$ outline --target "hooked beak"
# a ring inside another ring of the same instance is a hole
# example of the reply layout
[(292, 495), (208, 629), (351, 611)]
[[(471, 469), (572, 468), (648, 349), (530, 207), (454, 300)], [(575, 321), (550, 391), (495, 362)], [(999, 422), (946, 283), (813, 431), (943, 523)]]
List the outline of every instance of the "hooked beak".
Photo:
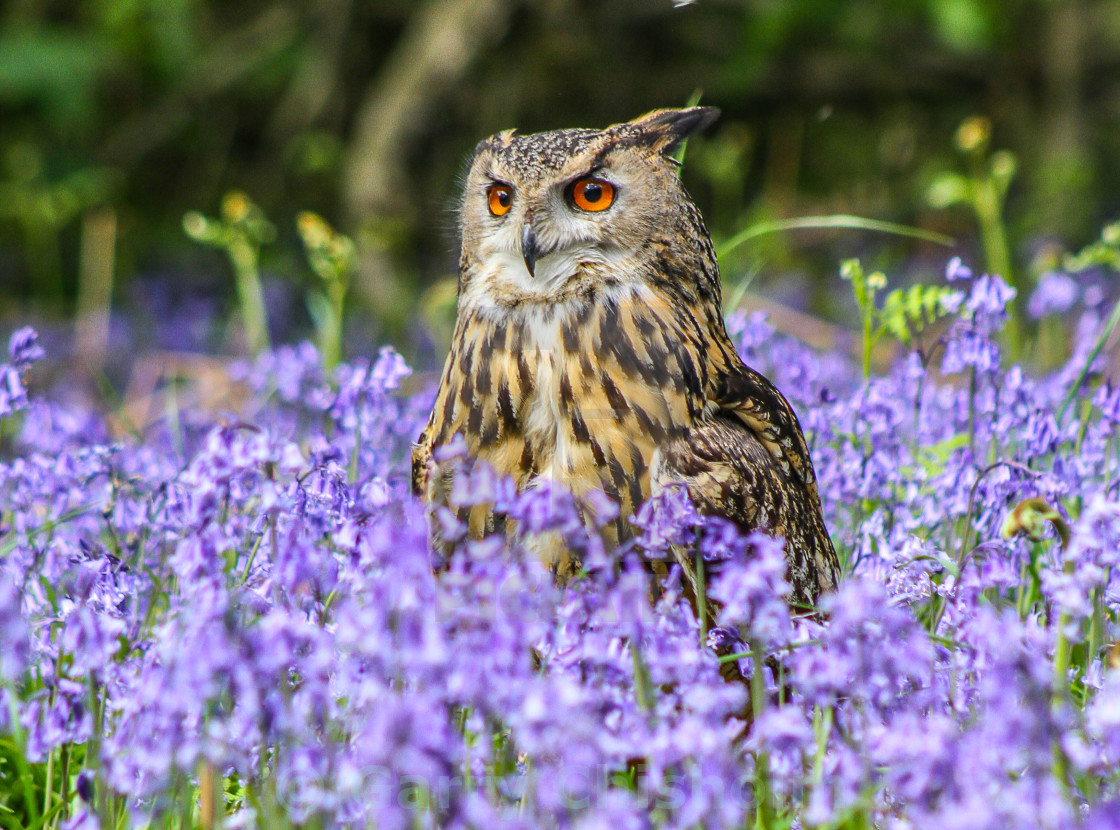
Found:
[(526, 267), (531, 277), (535, 277), (535, 263), (544, 253), (540, 247), (536, 236), (531, 225), (527, 224), (523, 227), (521, 238), (523, 256)]

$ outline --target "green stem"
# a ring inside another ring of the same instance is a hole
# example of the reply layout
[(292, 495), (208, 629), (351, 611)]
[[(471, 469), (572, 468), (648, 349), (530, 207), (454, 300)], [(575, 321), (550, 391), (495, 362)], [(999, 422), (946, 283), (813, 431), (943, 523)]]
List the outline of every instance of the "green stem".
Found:
[(706, 579), (703, 555), (698, 544), (696, 551), (696, 578), (697, 608), (700, 636), (700, 649), (706, 648), (708, 627), (707, 614), (706, 591)]
[(751, 697), (752, 715), (756, 721), (761, 715), (765, 706), (765, 684), (763, 672), (765, 656), (761, 647), (756, 640), (752, 638), (751, 645), (752, 668), (751, 683)]
[[(1064, 628), (1069, 619), (1064, 612), (1059, 615), (1057, 640), (1055, 647), (1054, 674), (1054, 688), (1052, 700), (1052, 709), (1057, 710), (1068, 691), (1068, 672), (1070, 665), (1071, 647), (1064, 634)], [(1059, 741), (1056, 737), (1052, 742), (1052, 755), (1053, 773), (1063, 791), (1068, 793), (1068, 761)]]
[(43, 800), (43, 813), (44, 817), (49, 816), (51, 809), (51, 800), (53, 784), (55, 755), (56, 751), (53, 749), (48, 752), (45, 777)]
[(1056, 415), (1056, 420), (1060, 423), (1065, 412), (1076, 395), (1095, 360), (1102, 350), (1107, 341), (1120, 321), (1120, 300), (1118, 300), (1104, 329), (1099, 337), (1078, 376), (1074, 381)]
[[(43, 809), (44, 821), (51, 813), (52, 790), (54, 783), (54, 772), (56, 749), (48, 751), (43, 799)], [(62, 668), (63, 650), (60, 648), (56, 657), (54, 670), (56, 678), (62, 675)], [(52, 687), (49, 697), (51, 709), (55, 704), (57, 692), (57, 685)]]
[[(1103, 644), (1105, 627), (1104, 608), (1100, 589), (1093, 589), (1092, 594), (1092, 601), (1093, 609), (1090, 621), (1087, 662), (1091, 662), (1095, 657)], [(1106, 586), (1111, 574), (1106, 572), (1105, 582)]]
[(995, 190), (994, 184), (989, 178), (984, 177), (985, 184), (977, 189), (976, 208), (989, 272), (1003, 277), (1010, 285), (1015, 286), (1017, 281), (1012, 270), (1007, 242), (1001, 218), (1001, 200)]
[(104, 704), (95, 677), (91, 674), (89, 681), (90, 704), (93, 715), (93, 728), (86, 748), (85, 767), (95, 774), (94, 785), (95, 789), (93, 807), (102, 827), (110, 828), (114, 826), (108, 815), (108, 794), (104, 785), (93, 766), (100, 763), (101, 742), (104, 734), (105, 713)]
[(824, 773), (823, 764), (826, 753), (828, 738), (832, 727), (833, 711), (830, 707), (823, 710), (818, 706), (814, 706), (813, 729), (816, 742), (816, 748), (812, 764), (812, 781), (817, 784), (822, 782)]
[(1020, 567), (1020, 572), (1019, 576), (1016, 600), (1016, 610), (1018, 618), (1022, 621), (1025, 620), (1028, 604), (1030, 600), (1029, 569), (1028, 565), (1025, 561)]
[(63, 745), (61, 752), (60, 787), (60, 793), (61, 811), (60, 818), (64, 821), (69, 818), (70, 786), (70, 772), (71, 752), (72, 746), (69, 742)]
[(328, 284), (328, 298), (330, 309), (330, 317), (323, 335), (323, 354), (324, 368), (329, 372), (335, 368), (341, 362), (344, 303), (347, 291), (347, 285), (340, 280), (335, 279)]
[(874, 300), (870, 299), (868, 306), (863, 312), (863, 345), (862, 362), (863, 374), (865, 381), (870, 377), (873, 340), (872, 330), (874, 307)]
[(32, 826), (39, 825), (39, 818), (38, 806), (33, 796), (33, 776), (25, 755), (26, 739), (19, 718), (19, 714), (16, 703), (17, 697), (13, 689), (9, 686), (8, 700), (10, 729), (16, 745), (15, 760), (23, 798)]
[[(355, 420), (354, 443), (349, 463), (348, 474), (350, 483), (356, 485), (359, 469), (362, 429), (362, 421), (365, 399), (365, 395), (358, 395), (358, 403), (355, 414)], [(368, 380), (368, 376), (372, 371), (372, 365), (366, 369)]]
[[(768, 783), (768, 756), (763, 750), (756, 755), (756, 776), (757, 782), (756, 797), (757, 801), (756, 826), (760, 830), (768, 830), (774, 826), (775, 815)], [(752, 666), (751, 683), (751, 703), (753, 722), (757, 725), (765, 706), (765, 683), (763, 673), (765, 655), (757, 639), (752, 638), (751, 645)]]
[(976, 368), (973, 364), (970, 368), (969, 391), (968, 427), (969, 447), (970, 452), (973, 456), (973, 460), (975, 463), (975, 425), (977, 382)]
[(243, 587), (248, 582), (256, 556), (263, 542), (266, 530), (275, 529), (276, 517), (270, 517), (252, 547), (246, 563), (240, 583)]
[(267, 323), (267, 316), (259, 273), (259, 255), (252, 243), (245, 239), (236, 238), (230, 241), (228, 251), (235, 273), (240, 306), (245, 327), (247, 344), (252, 355), (256, 356), (270, 347)]
[(635, 693), (639, 706), (646, 711), (652, 711), (653, 707), (652, 682), (646, 665), (640, 651), (640, 647), (636, 640), (632, 639), (630, 644), (635, 680)]
[(982, 168), (982, 156), (978, 154), (974, 156), (973, 176), (975, 182), (973, 204), (980, 227), (982, 243), (989, 273), (1000, 275), (1008, 284), (1018, 290), (1005, 327), (1005, 339), (1012, 362), (1021, 360), (1022, 344), (1022, 329), (1018, 309), (1022, 303), (1022, 291), (1012, 267), (1010, 253), (1002, 220), (1003, 196), (998, 192), (996, 182)]

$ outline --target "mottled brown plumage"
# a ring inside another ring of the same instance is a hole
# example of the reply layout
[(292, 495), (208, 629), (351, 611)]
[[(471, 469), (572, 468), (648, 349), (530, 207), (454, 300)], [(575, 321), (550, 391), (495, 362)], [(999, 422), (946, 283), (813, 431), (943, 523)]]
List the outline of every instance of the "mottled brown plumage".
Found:
[[(446, 501), (448, 482), (433, 460), (433, 450), (462, 435), (471, 459), (482, 459), (526, 489), (547, 478), (568, 487), (578, 497), (599, 488), (620, 504), (621, 516), (608, 530), (614, 542), (631, 535), (628, 518), (647, 497), (665, 487), (683, 483), (700, 512), (727, 517), (745, 529), (761, 529), (786, 538), (793, 603), (811, 605), (838, 580), (836, 555), (823, 522), (813, 467), (796, 417), (786, 400), (768, 380), (742, 363), (724, 328), (716, 257), (700, 213), (684, 191), (670, 153), (684, 138), (713, 121), (716, 110), (661, 110), (605, 130), (566, 130), (523, 136), (507, 131), (479, 144), (471, 167), (461, 208), (462, 240), (457, 323), (432, 415), (413, 453), (413, 488), (433, 503)], [(562, 578), (578, 567), (562, 547), (544, 544), (540, 553)], [(495, 529), (495, 518), (486, 507), (475, 507), (465, 517), (474, 536)], [(575, 197), (588, 181), (599, 199), (595, 210), (581, 209)], [(692, 574), (686, 556), (679, 557), (688, 577)]]

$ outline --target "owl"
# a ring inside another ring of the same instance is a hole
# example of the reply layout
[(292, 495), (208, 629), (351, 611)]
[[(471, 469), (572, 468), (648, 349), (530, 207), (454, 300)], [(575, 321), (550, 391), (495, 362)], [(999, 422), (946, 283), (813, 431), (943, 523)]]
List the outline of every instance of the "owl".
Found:
[[(599, 490), (619, 505), (618, 517), (605, 526), (610, 543), (632, 537), (631, 516), (645, 500), (669, 487), (684, 487), (700, 513), (729, 519), (745, 531), (760, 530), (785, 539), (792, 605), (812, 607), (821, 593), (836, 587), (838, 560), (824, 524), (813, 465), (795, 413), (772, 382), (743, 363), (724, 328), (720, 278), (713, 246), (700, 212), (683, 189), (673, 151), (719, 115), (712, 107), (657, 111), (605, 129), (566, 129), (523, 136), (509, 129), (477, 144), (460, 206), (461, 242), (456, 326), (431, 416), (412, 452), (412, 486), (419, 495), (435, 504), (447, 502), (450, 474), (439, 465), (436, 450), (461, 436), (470, 459), (484, 461), (522, 489), (561, 484), (579, 500)], [(485, 505), (460, 511), (474, 537), (500, 529), (504, 520)], [(570, 577), (581, 565), (560, 543), (537, 550), (559, 579)], [(682, 552), (677, 558), (695, 590), (690, 556)], [(596, 500), (583, 499), (585, 512)]]

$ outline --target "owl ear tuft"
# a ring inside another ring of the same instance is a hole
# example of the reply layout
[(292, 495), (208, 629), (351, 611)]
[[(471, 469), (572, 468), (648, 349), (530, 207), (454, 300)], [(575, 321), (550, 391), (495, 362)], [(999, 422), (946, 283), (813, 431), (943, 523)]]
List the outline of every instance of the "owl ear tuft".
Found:
[(663, 109), (653, 111), (621, 126), (632, 137), (636, 144), (647, 147), (654, 152), (665, 155), (672, 154), (684, 140), (710, 126), (720, 116), (720, 109), (713, 107), (693, 107), (685, 109)]

